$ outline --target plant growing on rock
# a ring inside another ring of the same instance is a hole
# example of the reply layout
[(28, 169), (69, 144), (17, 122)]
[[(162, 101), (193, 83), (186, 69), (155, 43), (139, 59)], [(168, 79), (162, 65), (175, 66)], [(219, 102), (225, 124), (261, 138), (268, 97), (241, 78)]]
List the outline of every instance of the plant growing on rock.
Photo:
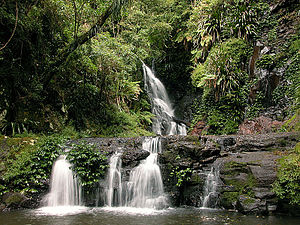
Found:
[(203, 89), (200, 106), (197, 113), (199, 117), (206, 118), (207, 125), (210, 126), (208, 133), (215, 134), (226, 134), (233, 133), (237, 130), (239, 122), (242, 120), (242, 113), (245, 107), (247, 99), (247, 93), (246, 89), (247, 83), (247, 76), (244, 70), (242, 69), (247, 61), (250, 51), (248, 44), (243, 40), (234, 38), (213, 47), (205, 62), (197, 65), (192, 75), (192, 84), (196, 87)]
[[(171, 171), (169, 175), (170, 177), (174, 177), (175, 178), (177, 182), (176, 185), (177, 187), (181, 187), (184, 183), (185, 182), (189, 181), (191, 179), (192, 169), (190, 168), (189, 167), (184, 169), (179, 167), (180, 166), (172, 166), (171, 169)], [(175, 159), (176, 161), (179, 160), (180, 160), (180, 156), (178, 154)]]
[(104, 177), (105, 171), (108, 166), (107, 157), (103, 154), (97, 150), (95, 145), (88, 144), (84, 142), (78, 144), (74, 144), (70, 150), (67, 155), (67, 159), (72, 165), (72, 169), (76, 174), (79, 178), (83, 187), (85, 192), (89, 193), (99, 181), (99, 179)]
[(191, 178), (190, 176), (192, 171), (191, 168), (181, 169), (180, 170), (179, 166), (175, 166), (177, 167), (173, 168), (170, 174), (170, 177), (175, 177), (177, 181), (176, 185), (177, 187), (181, 187), (183, 183), (190, 180)]
[(4, 185), (1, 185), (2, 193), (9, 191), (21, 191), (26, 194), (27, 193), (33, 193), (38, 192), (38, 189), (42, 189), (46, 187), (45, 184), (46, 179), (50, 177), (52, 165), (55, 160), (59, 155), (61, 151), (63, 145), (66, 139), (59, 137), (50, 136), (42, 140), (37, 144), (29, 148), (25, 149), (7, 162), (7, 167), (3, 175), (3, 179)]
[(279, 198), (283, 200), (287, 200), (291, 205), (296, 205), (300, 206), (300, 143), (298, 143), (295, 148), (288, 156), (282, 157), (279, 161), (280, 167), (279, 165), (277, 176), (277, 180), (273, 185), (273, 190)]

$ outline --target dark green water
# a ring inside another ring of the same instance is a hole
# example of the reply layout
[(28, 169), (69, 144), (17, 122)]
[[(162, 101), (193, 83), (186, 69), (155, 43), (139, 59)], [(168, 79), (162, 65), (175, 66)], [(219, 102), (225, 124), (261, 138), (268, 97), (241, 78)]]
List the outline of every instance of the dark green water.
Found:
[(295, 225), (300, 224), (300, 218), (292, 217), (288, 217), (270, 216), (266, 217), (250, 215), (252, 216), (245, 216), (241, 214), (232, 212), (216, 210), (209, 210), (190, 208), (186, 209), (182, 208), (170, 209), (158, 211), (144, 209), (140, 210), (131, 208), (121, 208), (117, 209), (107, 208), (90, 208), (72, 209), (60, 208), (55, 211), (47, 209), (39, 210), (23, 210), (12, 212), (6, 212), (0, 213), (0, 224), (3, 225), (96, 225), (100, 224), (111, 225), (133, 225), (137, 224), (144, 225), (152, 225), (201, 224), (207, 224), (211, 225), (220, 224), (231, 224), (254, 225)]

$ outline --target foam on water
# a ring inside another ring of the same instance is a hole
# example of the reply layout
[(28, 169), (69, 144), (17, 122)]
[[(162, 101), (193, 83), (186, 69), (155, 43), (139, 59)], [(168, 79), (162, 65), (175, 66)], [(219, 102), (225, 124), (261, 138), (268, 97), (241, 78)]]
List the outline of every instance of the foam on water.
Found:
[(34, 210), (34, 213), (37, 215), (51, 215), (60, 216), (71, 215), (75, 215), (80, 213), (84, 213), (88, 211), (89, 209), (88, 207), (80, 206), (57, 206), (53, 207), (47, 206), (49, 207), (44, 207)]

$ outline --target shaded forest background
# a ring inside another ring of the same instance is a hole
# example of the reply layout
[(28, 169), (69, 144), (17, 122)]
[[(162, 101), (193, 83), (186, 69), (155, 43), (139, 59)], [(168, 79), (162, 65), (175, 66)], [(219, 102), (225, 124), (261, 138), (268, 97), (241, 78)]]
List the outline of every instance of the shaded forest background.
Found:
[(240, 124), (244, 121), (263, 115), (278, 121), (286, 121), (293, 116), (299, 117), (299, 49), (299, 3), (291, 0), (266, 1), (230, 0), (225, 1), (213, 0), (145, 0), (141, 1), (109, 0), (36, 0), (16, 1), (4, 0), (0, 2), (0, 126), (1, 134), (14, 135), (21, 133), (47, 133), (60, 132), (66, 128), (82, 132), (87, 135), (114, 136), (126, 136), (149, 135), (152, 115), (149, 100), (143, 88), (141, 60), (154, 67), (156, 73), (166, 86), (172, 98), (179, 119), (191, 122), (191, 128), (200, 121), (206, 125), (203, 134), (227, 134), (236, 133)]

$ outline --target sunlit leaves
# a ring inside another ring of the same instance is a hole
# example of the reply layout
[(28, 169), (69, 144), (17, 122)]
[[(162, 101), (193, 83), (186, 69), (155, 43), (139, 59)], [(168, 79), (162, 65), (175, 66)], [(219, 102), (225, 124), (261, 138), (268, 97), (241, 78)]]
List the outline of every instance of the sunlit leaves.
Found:
[(206, 61), (202, 64), (198, 64), (193, 72), (192, 77), (193, 85), (197, 87), (201, 87), (208, 88), (213, 90), (215, 94), (215, 99), (217, 100), (221, 97), (231, 93), (239, 88), (240, 84), (244, 79), (244, 75), (240, 68), (243, 62), (247, 60), (248, 54), (248, 48), (246, 43), (240, 39), (232, 39), (228, 41), (214, 47), (211, 51)]

